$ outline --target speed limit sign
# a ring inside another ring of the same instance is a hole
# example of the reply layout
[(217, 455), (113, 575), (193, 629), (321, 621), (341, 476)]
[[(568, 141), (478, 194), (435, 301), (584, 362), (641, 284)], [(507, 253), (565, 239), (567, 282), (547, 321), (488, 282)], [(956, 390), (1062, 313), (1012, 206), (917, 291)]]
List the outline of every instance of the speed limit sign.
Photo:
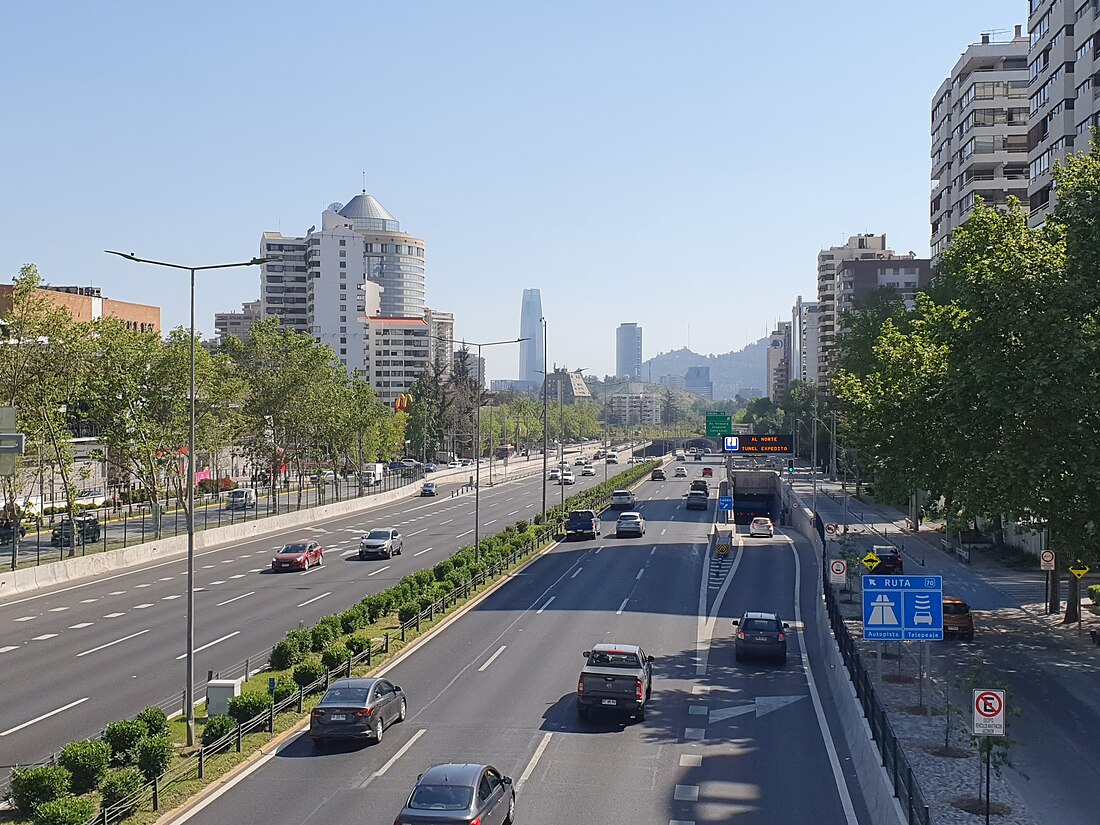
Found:
[(1055, 568), (1055, 555), (1054, 551), (1048, 549), (1041, 551), (1040, 557), (1041, 565), (1041, 570), (1046, 571), (1053, 571)]
[(837, 531), (837, 525), (834, 523), (827, 523), (825, 526), (825, 530), (828, 535), (835, 535)]

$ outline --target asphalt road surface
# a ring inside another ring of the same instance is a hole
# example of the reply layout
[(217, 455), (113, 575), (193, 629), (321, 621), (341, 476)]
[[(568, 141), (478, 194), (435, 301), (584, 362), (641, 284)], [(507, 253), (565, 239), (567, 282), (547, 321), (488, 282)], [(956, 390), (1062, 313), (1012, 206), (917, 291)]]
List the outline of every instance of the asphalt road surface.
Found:
[[(0, 711), (0, 767), (37, 761), (70, 741), (97, 734), (106, 725), (183, 691), (184, 680), (186, 559), (178, 558), (0, 602), (0, 672), (7, 690)], [(409, 499), (326, 522), (199, 552), (196, 556), (196, 697), (203, 697), (207, 670), (219, 671), (253, 656), (253, 669), (264, 664), (271, 646), (300, 622), (310, 627), (320, 616), (340, 612), (368, 594), (385, 589), (409, 573), (434, 565), (473, 540), (474, 494), (450, 495), (459, 485), (443, 483), (438, 497)], [(483, 488), (479, 505), (482, 537), (541, 512), (541, 474)], [(287, 541), (316, 538), (326, 549), (324, 565), (304, 573), (270, 574), (271, 554)], [(355, 556), (360, 537), (372, 527), (397, 527), (404, 535), (404, 553), (390, 560), (359, 561)], [(596, 477), (579, 477), (566, 496), (603, 481), (603, 467), (597, 465)], [(548, 484), (548, 504), (560, 499), (559, 486)]]
[[(821, 652), (805, 649), (795, 621), (796, 582), (803, 613), (812, 619), (817, 590), (814, 569), (813, 550), (778, 533), (773, 540), (739, 536), (732, 559), (719, 561), (707, 556), (707, 535), (714, 513), (683, 510), (684, 479), (643, 483), (638, 494), (649, 528), (644, 538), (614, 539), (610, 513), (601, 539), (563, 543), (531, 564), (473, 609), (386, 670), (386, 676), (403, 688), (409, 699), (409, 719), (390, 728), (381, 745), (312, 745), (307, 735), (294, 738), (195, 809), (176, 817), (172, 825), (266, 825), (276, 821), (307, 825), (391, 825), (421, 771), (437, 762), (488, 762), (512, 777), (518, 790), (517, 823), (599, 822), (608, 825), (684, 825), (692, 823), (871, 825), (843, 743), (834, 743), (827, 722), (835, 701), (819, 677), (811, 684), (809, 665)], [(653, 696), (645, 721), (609, 715), (578, 719), (574, 693), (583, 652), (597, 642), (639, 643), (655, 658)], [(777, 610), (792, 624), (788, 663), (734, 662), (732, 618), (747, 609)]]

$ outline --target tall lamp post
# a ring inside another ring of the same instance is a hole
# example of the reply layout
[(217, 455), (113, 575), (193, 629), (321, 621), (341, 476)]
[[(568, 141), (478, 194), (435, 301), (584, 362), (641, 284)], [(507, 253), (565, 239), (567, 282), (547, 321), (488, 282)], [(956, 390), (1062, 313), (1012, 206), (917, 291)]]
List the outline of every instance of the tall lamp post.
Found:
[(547, 452), (548, 448), (547, 415), (547, 320), (543, 316), (540, 320), (542, 327), (544, 356), (542, 373), (544, 377), (542, 390), (543, 410), (542, 422), (543, 438), (542, 499), (542, 519), (545, 523), (547, 505), (547, 480), (548, 470), (547, 465), (548, 459)]
[(253, 258), (249, 261), (200, 266), (191, 266), (140, 258), (133, 254), (107, 250), (107, 254), (115, 255), (135, 262), (186, 271), (190, 273), (190, 351), (189, 410), (187, 500), (186, 524), (187, 542), (186, 670), (183, 710), (186, 716), (187, 746), (195, 746), (194, 681), (194, 498), (196, 437), (195, 318), (195, 286), (196, 272), (260, 265), (276, 261), (282, 258)]

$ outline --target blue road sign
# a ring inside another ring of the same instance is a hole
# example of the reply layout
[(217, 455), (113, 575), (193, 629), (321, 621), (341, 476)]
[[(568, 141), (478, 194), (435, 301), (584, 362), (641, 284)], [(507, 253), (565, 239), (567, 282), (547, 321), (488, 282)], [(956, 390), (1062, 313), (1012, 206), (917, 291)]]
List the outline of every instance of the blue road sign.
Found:
[(730, 496), (718, 496), (718, 511), (731, 511), (734, 509), (733, 504), (733, 498)]
[(864, 638), (868, 640), (887, 641), (943, 640), (942, 576), (864, 575), (862, 579)]
[(735, 452), (740, 450), (740, 437), (735, 435), (725, 435), (723, 438), (723, 450), (727, 452)]

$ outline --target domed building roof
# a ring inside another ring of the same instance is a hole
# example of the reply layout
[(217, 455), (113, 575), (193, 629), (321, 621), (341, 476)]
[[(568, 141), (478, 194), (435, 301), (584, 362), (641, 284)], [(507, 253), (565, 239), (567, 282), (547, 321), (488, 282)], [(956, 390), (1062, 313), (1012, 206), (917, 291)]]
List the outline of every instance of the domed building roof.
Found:
[(399, 232), (400, 227), (399, 223), (378, 200), (364, 191), (351, 199), (339, 212), (341, 216), (351, 219), (356, 229), (363, 230), (375, 230)]

